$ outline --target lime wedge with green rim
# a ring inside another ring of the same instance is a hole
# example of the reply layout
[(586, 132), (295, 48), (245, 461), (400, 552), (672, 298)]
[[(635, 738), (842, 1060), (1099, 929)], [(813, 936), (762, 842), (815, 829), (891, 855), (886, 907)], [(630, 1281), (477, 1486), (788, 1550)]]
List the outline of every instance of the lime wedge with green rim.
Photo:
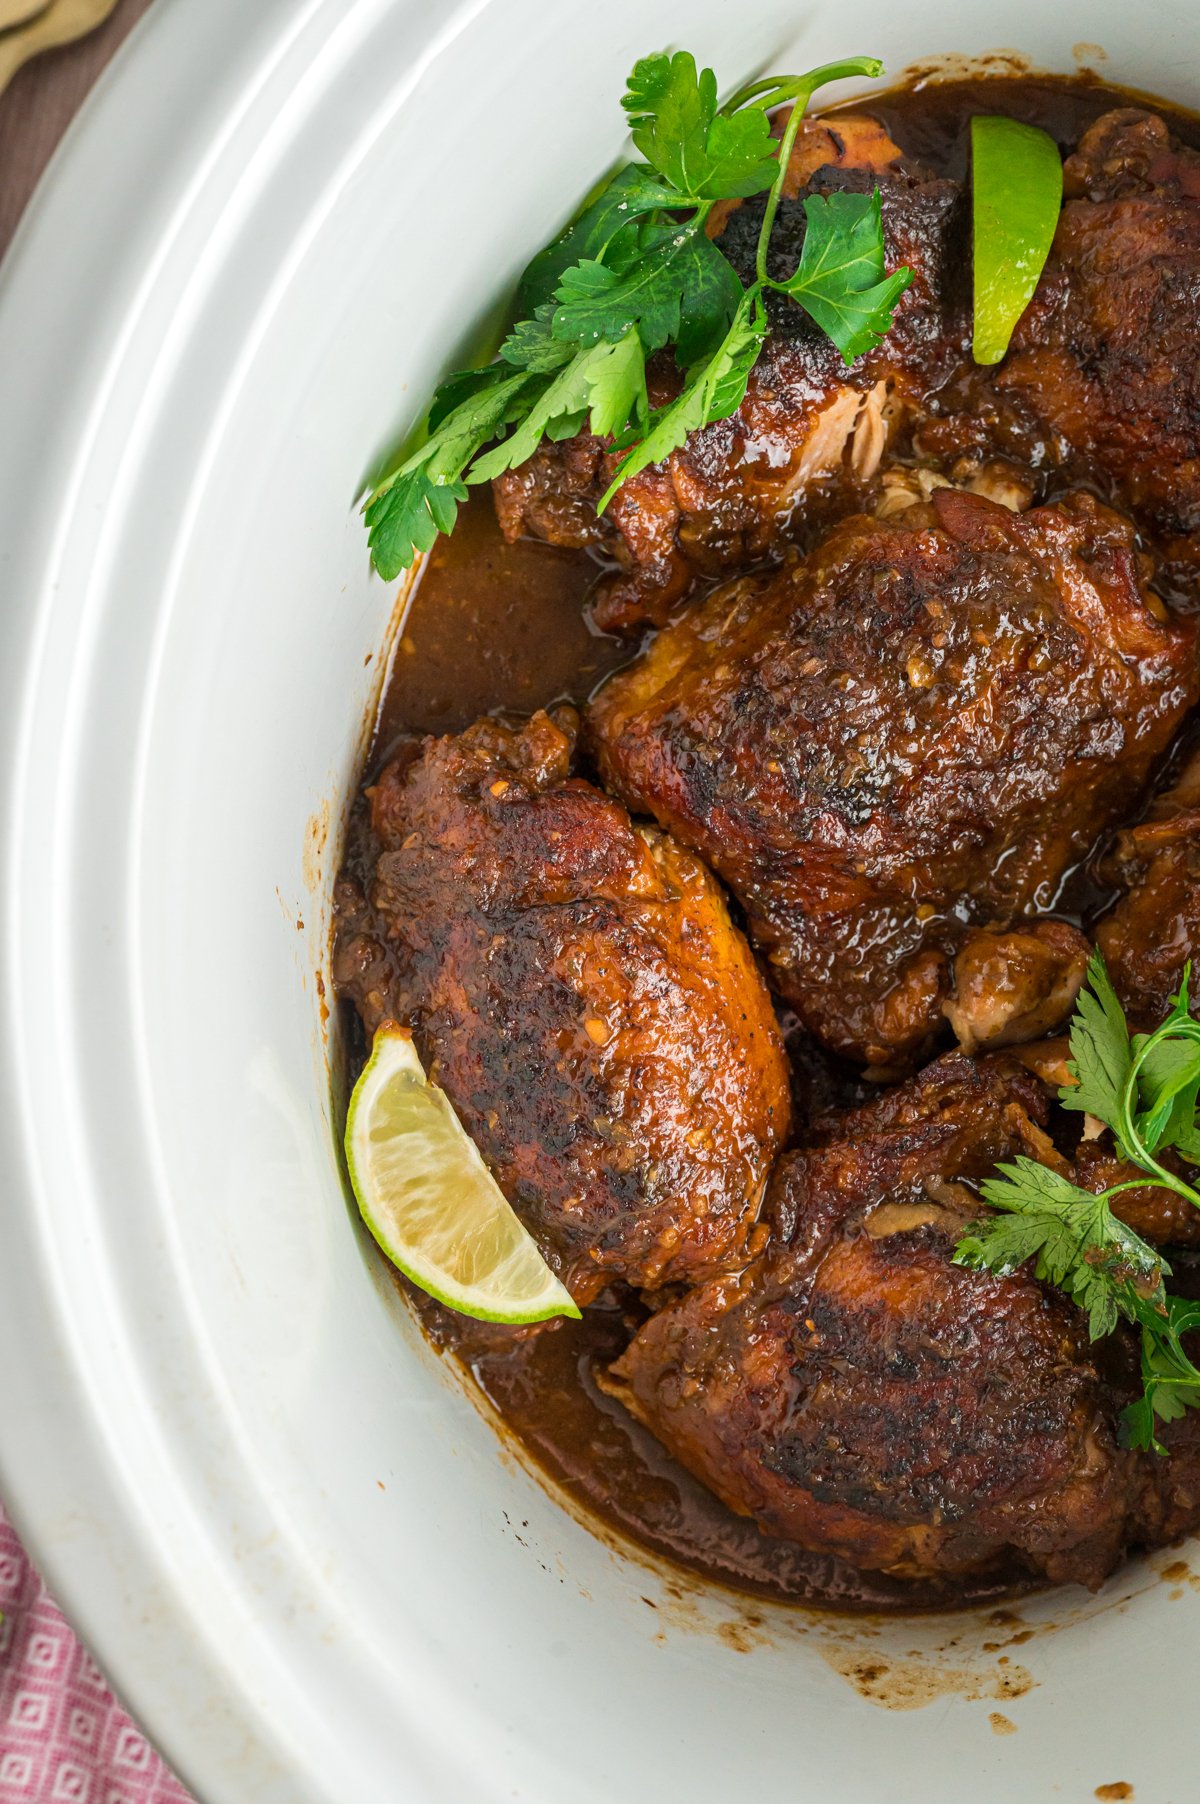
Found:
[(1015, 326), (1033, 294), (1048, 255), (1060, 213), (1063, 181), (1061, 159), (1055, 141), (1044, 131), (1006, 117), (978, 116), (971, 120), (972, 161), (974, 302), (973, 357), (978, 364), (996, 364), (1005, 355)]
[(421, 1289), (456, 1311), (482, 1320), (515, 1325), (581, 1313), (496, 1184), (441, 1088), (429, 1083), (409, 1033), (388, 1023), (377, 1030), (370, 1058), (353, 1090), (346, 1123), (345, 1146), (350, 1177), (362, 1217), (386, 1256)]

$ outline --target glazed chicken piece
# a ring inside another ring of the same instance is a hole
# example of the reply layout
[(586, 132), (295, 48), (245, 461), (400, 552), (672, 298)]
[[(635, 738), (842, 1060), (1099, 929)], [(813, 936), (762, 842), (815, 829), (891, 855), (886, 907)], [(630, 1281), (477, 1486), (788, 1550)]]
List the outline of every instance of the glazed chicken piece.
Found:
[(1129, 502), (1169, 528), (1188, 533), (1200, 525), (1200, 358), (1196, 329), (1200, 300), (1200, 156), (1174, 143), (1161, 117), (1128, 107), (1106, 114), (1086, 132), (1064, 168), (1064, 206), (1051, 257), (1030, 308), (1018, 327), (1000, 385), (1060, 434), (1072, 451), (1100, 464)]
[(415, 761), (393, 763), (368, 794), (379, 851), (367, 897), (351, 882), (341, 887), (335, 973), (340, 990), (354, 999), (369, 1034), (389, 1016), (409, 1025), (429, 1076), (441, 1085), (503, 1190), (581, 1305), (618, 1277), (640, 1287), (697, 1279), (745, 1256), (771, 1162), (789, 1127), (788, 1073), (771, 1005), (751, 953), (730, 920), (718, 887), (697, 859), (656, 830), (634, 828), (623, 807), (569, 772), (577, 719), (567, 710), (538, 714), (520, 731), (486, 719), (458, 737), (427, 740)]
[(1166, 1018), (1172, 996), (1178, 992), (1188, 960), (1192, 965), (1192, 1013), (1200, 1017), (1200, 752), (1193, 753), (1178, 780), (1153, 800), (1144, 820), (1119, 834), (1114, 851), (1102, 866), (1104, 876), (1126, 892), (1096, 929), (1096, 938), (1123, 1006), (1137, 1031), (1151, 1031)]
[(1065, 1021), (1072, 1012), (1087, 969), (1092, 947), (1077, 928), (1063, 921), (1045, 918), (1006, 929), (987, 927), (969, 933), (953, 959), (952, 991), (944, 1010), (964, 1053), (1040, 1040)]
[(825, 1046), (888, 1073), (916, 1060), (937, 1041), (951, 984), (949, 963), (969, 924), (1004, 926), (1052, 904), (1062, 876), (1107, 825), (1128, 815), (1198, 690), (1195, 624), (1172, 622), (1147, 590), (1130, 523), (1083, 493), (1019, 516), (979, 495), (939, 487), (928, 500), (888, 519), (845, 518), (806, 559), (719, 590), (660, 633), (646, 652), (609, 681), (589, 708), (589, 738), (606, 785), (703, 854), (738, 897), (773, 984)]
[(1168, 535), (1200, 528), (1200, 361), (1196, 325), (1200, 312), (1200, 155), (1174, 142), (1162, 118), (1138, 108), (1121, 108), (1103, 115), (1085, 133), (1064, 167), (1064, 204), (1052, 250), (1032, 302), (1016, 329), (1008, 356), (997, 372), (968, 382), (958, 420), (930, 429), (930, 449), (954, 442), (959, 431), (998, 442), (1031, 461), (1104, 473), (1119, 499)]
[(1037, 1283), (1025, 1268), (1003, 1279), (953, 1265), (953, 1248), (979, 1208), (974, 1186), (1002, 1159), (1019, 1152), (1055, 1158), (1043, 1131), (1044, 1102), (1037, 1082), (1003, 1057), (975, 1062), (955, 1054), (842, 1122), (839, 1135), (817, 1148), (785, 1156), (772, 1183), (767, 1210), (774, 1236), (764, 1256), (739, 1276), (713, 1280), (650, 1318), (604, 1380), (607, 1388), (731, 1509), (805, 1548), (900, 1577), (1031, 1572), (1053, 1581), (1099, 1585), (1130, 1543), (1166, 1539), (1194, 1523), (1200, 1506), (1196, 1452), (1182, 1450), (1170, 1461), (1120, 1450), (1116, 1415), (1136, 1387), (1134, 1347), (1122, 1334), (1092, 1346), (1083, 1316), (1061, 1293)]
[[(628, 480), (602, 518), (595, 511), (620, 459), (591, 434), (541, 448), (531, 460), (494, 483), (497, 513), (506, 538), (532, 535), (560, 545), (594, 545), (621, 563), (622, 571), (601, 585), (595, 607), (596, 621), (607, 630), (626, 630), (646, 618), (662, 621), (700, 573), (713, 574), (761, 557), (784, 537), (794, 514), (816, 514), (865, 491), (901, 421), (962, 355), (966, 314), (959, 296), (959, 272), (965, 266), (961, 196), (958, 186), (908, 164), (874, 119), (850, 115), (806, 122), (797, 137), (785, 193), (772, 235), (769, 268), (779, 278), (795, 271), (805, 231), (803, 196), (836, 190), (881, 191), (887, 268), (907, 264), (915, 272), (884, 345), (847, 368), (832, 342), (787, 297), (773, 296), (768, 308), (772, 331), (737, 413), (694, 434), (667, 461)], [(716, 209), (709, 224), (744, 280), (753, 280), (755, 248), (765, 206), (761, 198)], [(664, 359), (651, 400), (660, 406), (674, 394), (679, 377)]]
[[(1119, 833), (1114, 849), (1100, 867), (1103, 875), (1126, 892), (1096, 928), (1096, 940), (1132, 1029), (1149, 1033), (1164, 1020), (1190, 960), (1192, 967), (1192, 1014), (1200, 1016), (1200, 751), (1195, 751), (1176, 780), (1154, 799), (1142, 822)], [(1200, 1210), (1162, 1186), (1148, 1185), (1115, 1198), (1114, 1209), (1138, 1233), (1154, 1245), (1200, 1247)], [(1111, 1135), (1093, 1123), (1076, 1155), (1080, 1183), (1094, 1191), (1136, 1179), (1140, 1172), (1117, 1155)], [(1169, 1150), (1160, 1155), (1164, 1163), (1194, 1183), (1195, 1173)]]
[[(1156, 1247), (1200, 1248), (1200, 1209), (1166, 1187), (1149, 1183), (1121, 1193), (1111, 1201), (1113, 1212), (1147, 1242)], [(1097, 1194), (1105, 1189), (1132, 1182), (1144, 1175), (1139, 1168), (1119, 1157), (1109, 1131), (1084, 1138), (1073, 1157), (1073, 1177), (1081, 1187)], [(1169, 1148), (1157, 1155), (1166, 1167), (1193, 1184), (1196, 1170), (1184, 1163)]]

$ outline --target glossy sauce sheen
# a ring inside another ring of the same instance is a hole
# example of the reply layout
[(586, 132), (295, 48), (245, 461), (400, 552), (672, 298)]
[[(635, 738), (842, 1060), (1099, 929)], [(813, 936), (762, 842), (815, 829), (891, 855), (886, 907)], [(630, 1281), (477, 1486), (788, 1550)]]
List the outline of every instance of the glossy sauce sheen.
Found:
[[(616, 1302), (527, 1339), (467, 1321), (420, 1297), (400, 1280), (432, 1342), (467, 1366), (514, 1436), (575, 1503), (605, 1526), (686, 1567), (747, 1592), (846, 1610), (910, 1610), (979, 1603), (1022, 1587), (996, 1578), (967, 1592), (961, 1585), (904, 1583), (856, 1570), (763, 1535), (750, 1523), (735, 1516), (671, 1460), (658, 1443), (594, 1385), (592, 1370), (616, 1357), (637, 1325), (639, 1305)], [(596, 634), (587, 626), (585, 599), (601, 568), (591, 556), (527, 542), (507, 547), (500, 537), (487, 490), (474, 490), (452, 538), (439, 540), (423, 571), (398, 645), (368, 767), (374, 773), (412, 735), (454, 733), (495, 708), (524, 714), (560, 698), (583, 702), (605, 676), (631, 656), (630, 644)], [(1122, 93), (1091, 80), (1016, 76), (933, 83), (860, 100), (907, 154), (958, 180), (966, 176), (969, 121), (977, 113), (1002, 113), (1043, 128), (1067, 151), (1090, 122), (1113, 105), (1145, 104), (1144, 97)], [(1154, 103), (1181, 139), (1200, 146), (1200, 120)], [(361, 870), (370, 856), (361, 811), (351, 834), (347, 864)], [(800, 1094), (813, 1086), (828, 1103), (832, 1078), (823, 1066), (796, 1074)], [(1058, 903), (1083, 908), (1096, 897), (1083, 889)]]

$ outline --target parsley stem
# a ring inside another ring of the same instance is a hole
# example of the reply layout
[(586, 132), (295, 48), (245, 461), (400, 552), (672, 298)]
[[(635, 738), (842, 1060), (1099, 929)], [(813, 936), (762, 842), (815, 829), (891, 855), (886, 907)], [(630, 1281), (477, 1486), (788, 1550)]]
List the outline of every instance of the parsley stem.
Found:
[(1122, 1134), (1137, 1160), (1156, 1182), (1200, 1208), (1200, 1193), (1168, 1170), (1153, 1156), (1137, 1126), (1134, 1105), (1138, 1094), (1137, 1085), (1139, 1073), (1147, 1058), (1157, 1045), (1170, 1038), (1200, 1038), (1200, 1022), (1191, 1032), (1192, 1023), (1169, 1020), (1145, 1038), (1134, 1054), (1121, 1094)]
[[(812, 95), (820, 87), (833, 81), (859, 75), (873, 78), (882, 73), (882, 63), (873, 58), (858, 57), (820, 66), (803, 76), (776, 82), (772, 100), (781, 103), (793, 97), (793, 107), (782, 135), (778, 157), (778, 172), (769, 192), (756, 254), (756, 275), (760, 285), (768, 282), (767, 257), (770, 237), (785, 183), (794, 142)], [(750, 84), (751, 89), (764, 90), (766, 83)]]
[(805, 106), (815, 88), (833, 80), (859, 76), (876, 80), (883, 72), (883, 64), (878, 58), (857, 57), (821, 67), (800, 77), (784, 77), (774, 76), (757, 79), (743, 85), (719, 110), (727, 115), (752, 102), (767, 110), (803, 93)]

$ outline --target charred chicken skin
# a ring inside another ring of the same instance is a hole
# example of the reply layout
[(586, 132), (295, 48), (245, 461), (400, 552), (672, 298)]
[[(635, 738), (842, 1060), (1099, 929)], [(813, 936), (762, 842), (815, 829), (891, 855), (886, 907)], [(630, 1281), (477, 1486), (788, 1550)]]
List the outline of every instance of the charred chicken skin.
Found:
[(1071, 1013), (1086, 973), (1092, 947), (1082, 933), (1069, 923), (1049, 918), (1021, 923), (1009, 929), (990, 927), (969, 932), (953, 960), (953, 989), (944, 1009), (961, 1047), (966, 1052), (1038, 1041), (1062, 1024)]
[(1200, 1016), (1200, 752), (1194, 752), (1177, 781), (1155, 798), (1142, 822), (1121, 832), (1102, 872), (1126, 893), (1098, 926), (1095, 934), (1121, 1001), (1134, 1026), (1149, 1032), (1166, 1017), (1172, 996), (1179, 991), (1186, 964), (1192, 963), (1192, 1012)]
[[(494, 483), (497, 514), (506, 537), (536, 536), (558, 545), (596, 545), (623, 566), (599, 590), (595, 617), (606, 630), (624, 630), (645, 619), (662, 621), (700, 574), (716, 574), (761, 557), (784, 538), (794, 515), (828, 513), (831, 502), (849, 503), (865, 491), (900, 423), (962, 355), (966, 317), (960, 294), (965, 228), (959, 186), (908, 164), (874, 119), (849, 115), (805, 122), (797, 138), (767, 261), (773, 276), (789, 277), (799, 262), (805, 227), (804, 196), (837, 190), (880, 190), (888, 269), (905, 264), (915, 272), (884, 345), (847, 368), (830, 340), (787, 297), (774, 297), (768, 309), (772, 331), (737, 413), (694, 434), (667, 461), (626, 481), (602, 518), (595, 511), (620, 458), (590, 434), (542, 447), (532, 460)], [(709, 224), (739, 274), (750, 281), (764, 202), (721, 204)], [(653, 400), (660, 405), (672, 395), (677, 376), (664, 364)]]
[(1024, 1270), (1002, 1278), (954, 1266), (953, 1247), (979, 1208), (974, 1186), (1005, 1156), (1045, 1153), (1044, 1102), (1035, 1081), (1002, 1058), (974, 1062), (955, 1054), (870, 1106), (847, 1115), (828, 1142), (782, 1160), (767, 1204), (774, 1235), (766, 1253), (740, 1276), (714, 1280), (651, 1317), (612, 1369), (606, 1384), (676, 1457), (739, 1514), (752, 1516), (765, 1531), (867, 1568), (909, 1577), (1019, 1570), (1096, 1587), (1132, 1542), (1169, 1536), (1186, 1525), (1200, 1490), (1195, 1450), (1164, 1460), (1120, 1450), (1116, 1418), (1137, 1367), (1132, 1348), (1122, 1337), (1091, 1346), (1082, 1314)]
[[(1065, 871), (1136, 802), (1198, 690), (1195, 626), (1170, 620), (1149, 592), (1130, 524), (1085, 493), (1018, 515), (980, 495), (939, 487), (928, 500), (887, 518), (847, 517), (805, 559), (717, 591), (660, 633), (646, 652), (602, 688), (589, 710), (589, 739), (606, 785), (704, 855), (738, 897), (773, 984), (825, 1046), (885, 1071), (913, 1061), (935, 1042), (952, 989), (950, 961), (970, 924), (1004, 926), (1051, 905)], [(1050, 1019), (1036, 1012), (1007, 1039), (1046, 1030)], [(1069, 945), (1059, 987), (1069, 1009), (1074, 952)]]
[[(1164, 1020), (1190, 962), (1192, 1013), (1200, 1016), (1200, 793), (1200, 753), (1194, 752), (1175, 781), (1158, 795), (1139, 824), (1121, 831), (1100, 872), (1125, 892), (1096, 928), (1096, 940), (1132, 1029), (1149, 1033)], [(1113, 1209), (1140, 1235), (1155, 1245), (1200, 1247), (1200, 1211), (1166, 1187), (1149, 1184), (1116, 1197)], [(1118, 1156), (1108, 1131), (1087, 1136), (1075, 1156), (1081, 1184), (1094, 1191), (1135, 1180), (1140, 1173)], [(1163, 1162), (1187, 1179), (1195, 1174), (1169, 1150), (1160, 1155)]]
[(745, 1256), (770, 1165), (789, 1128), (788, 1074), (769, 999), (748, 948), (729, 917), (718, 887), (697, 859), (660, 832), (635, 828), (621, 805), (569, 773), (576, 721), (570, 710), (536, 715), (521, 731), (487, 720), (457, 737), (427, 740), (415, 761), (393, 763), (369, 793), (378, 852), (368, 896), (348, 880), (340, 888), (335, 974), (370, 1032), (389, 1016), (410, 1026), (426, 1069), (447, 1095), (505, 1193), (581, 1304), (616, 1277), (644, 1287), (701, 1277)]
[(1193, 585), (1200, 553), (1190, 536), (1200, 527), (1200, 360), (1195, 329), (1200, 299), (1200, 154), (1174, 141), (1163, 118), (1139, 108), (1121, 107), (1103, 115), (1086, 130), (1064, 166), (1064, 203), (1052, 249), (1031, 303), (1015, 329), (1008, 354), (994, 373), (964, 368), (934, 401), (934, 416), (917, 425), (917, 449), (936, 458), (966, 449), (1001, 450), (1040, 472), (1042, 484), (1082, 477), (1155, 531), (1169, 570), (1175, 564)]
[(1189, 533), (1200, 527), (1200, 357), (1196, 329), (1200, 300), (1200, 155), (1174, 142), (1163, 119), (1142, 109), (1124, 108), (1105, 114), (1085, 133), (1064, 168), (1064, 205), (1049, 262), (998, 380), (1001, 393), (1017, 400), (1061, 441), (1058, 455), (1064, 463), (1078, 457), (1106, 472), (1120, 497), (1169, 531)]

